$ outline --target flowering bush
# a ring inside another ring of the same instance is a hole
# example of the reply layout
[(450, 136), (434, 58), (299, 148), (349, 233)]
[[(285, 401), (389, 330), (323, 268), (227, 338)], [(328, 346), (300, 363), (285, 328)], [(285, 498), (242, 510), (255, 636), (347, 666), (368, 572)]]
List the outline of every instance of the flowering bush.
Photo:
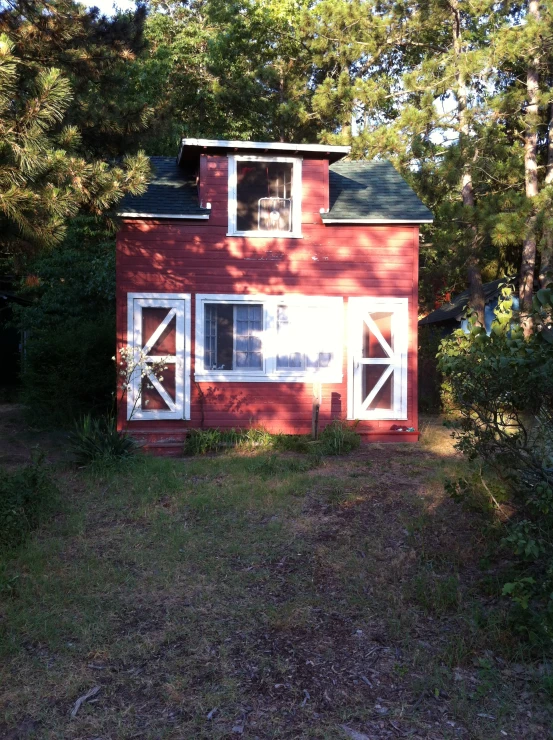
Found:
[[(159, 382), (163, 382), (163, 372), (167, 371), (166, 359), (152, 361), (144, 350), (139, 350), (128, 345), (119, 349), (120, 359), (117, 364), (118, 386), (120, 392), (119, 403), (123, 401), (125, 394), (133, 393), (133, 405), (128, 420), (132, 419), (137, 410), (142, 404), (143, 391), (146, 383), (146, 388), (151, 390), (155, 387), (149, 381), (153, 375)], [(144, 405), (148, 405), (149, 400), (144, 398)], [(117, 361), (116, 356), (112, 356), (113, 361)]]

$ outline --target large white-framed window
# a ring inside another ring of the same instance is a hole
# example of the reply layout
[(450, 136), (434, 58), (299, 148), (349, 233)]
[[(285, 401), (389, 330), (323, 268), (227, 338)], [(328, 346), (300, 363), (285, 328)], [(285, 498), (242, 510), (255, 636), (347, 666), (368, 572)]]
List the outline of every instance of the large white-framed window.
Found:
[(407, 385), (409, 326), (408, 298), (372, 298), (355, 297), (348, 300), (348, 418), (365, 420), (378, 419), (398, 420), (407, 418)]
[(302, 157), (243, 155), (228, 155), (228, 235), (238, 235), (259, 237), (286, 236), (293, 238), (301, 238)]
[(342, 381), (343, 347), (343, 297), (291, 295), (273, 296), (262, 295), (198, 294), (196, 298), (196, 336), (195, 377), (196, 381), (241, 382), (314, 382), (338, 383)]
[(143, 374), (139, 368), (133, 373), (127, 393), (127, 416), (129, 420), (190, 419), (191, 294), (155, 293), (127, 293), (127, 343), (132, 348), (134, 361), (143, 363), (147, 372), (148, 365), (162, 362), (165, 369), (162, 374), (152, 372)]

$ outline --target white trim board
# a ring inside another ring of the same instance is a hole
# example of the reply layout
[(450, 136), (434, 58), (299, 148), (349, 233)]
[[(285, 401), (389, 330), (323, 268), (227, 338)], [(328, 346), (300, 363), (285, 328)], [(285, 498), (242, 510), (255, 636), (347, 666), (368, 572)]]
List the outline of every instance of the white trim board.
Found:
[(117, 213), (119, 218), (145, 218), (168, 219), (185, 219), (198, 220), (196, 219), (205, 220), (210, 218), (209, 214), (196, 215), (176, 214), (163, 214), (149, 213), (129, 212)]
[(218, 148), (283, 151), (300, 152), (327, 153), (337, 153), (345, 155), (349, 154), (351, 150), (351, 146), (335, 146), (316, 144), (303, 144), (268, 142), (241, 141), (233, 140), (216, 140), (196, 138), (183, 138), (181, 141), (181, 147), (192, 146), (211, 148)]
[[(164, 325), (168, 325), (172, 318), (176, 317), (176, 355), (169, 357), (151, 356), (152, 361), (164, 360), (169, 364), (175, 364), (175, 399), (174, 403), (154, 376), (150, 376), (150, 381), (168, 406), (169, 410), (158, 409), (154, 410), (140, 409), (139, 405), (134, 409), (136, 398), (138, 377), (131, 378), (131, 388), (127, 393), (127, 419), (131, 420), (130, 415), (133, 410), (132, 420), (181, 419), (190, 419), (190, 373), (191, 351), (191, 295), (182, 293), (127, 293), (127, 345), (141, 349), (154, 344), (163, 331)], [(168, 313), (165, 319), (145, 344), (142, 336), (141, 309), (146, 308), (168, 308)]]
[[(312, 382), (341, 383), (343, 379), (343, 297), (292, 295), (196, 294), (195, 368), (195, 382), (293, 382), (308, 383)], [(262, 337), (263, 355), (263, 370), (210, 370), (205, 368), (204, 361), (205, 312), (204, 307), (205, 303), (235, 304), (240, 303), (261, 304), (263, 308), (263, 333)], [(329, 314), (334, 317), (334, 336), (330, 327), (329, 348), (334, 356), (331, 367), (318, 369), (277, 369), (276, 360), (278, 343), (277, 332), (277, 311), (279, 305), (319, 307), (323, 309), (323, 316)]]
[(346, 224), (350, 223), (359, 224), (426, 224), (433, 223), (435, 219), (417, 219), (413, 220), (405, 219), (341, 219), (325, 218), (323, 214), (322, 218), (323, 224)]

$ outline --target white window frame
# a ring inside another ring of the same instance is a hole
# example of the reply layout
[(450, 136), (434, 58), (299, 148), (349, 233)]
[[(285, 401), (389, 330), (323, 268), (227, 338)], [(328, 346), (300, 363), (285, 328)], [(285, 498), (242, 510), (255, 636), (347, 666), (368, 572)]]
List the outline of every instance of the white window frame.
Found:
[[(140, 404), (136, 403), (140, 379), (138, 372), (131, 378), (130, 387), (127, 392), (127, 420), (167, 420), (190, 419), (191, 318), (191, 294), (177, 293), (127, 293), (127, 344), (133, 348), (137, 357), (142, 345), (141, 326), (138, 320), (141, 308), (173, 308), (176, 301), (182, 301), (184, 305), (176, 310), (175, 396), (176, 410), (154, 409), (141, 409)], [(165, 359), (161, 357), (152, 357), (153, 361)]]
[[(348, 299), (348, 376), (347, 389), (348, 419), (373, 420), (407, 420), (408, 372), (409, 318), (409, 307), (408, 298), (381, 297), (383, 298), (356, 297)], [(376, 358), (372, 364), (392, 365), (394, 369), (394, 406), (393, 410), (383, 409), (364, 410), (361, 414), (356, 407), (356, 398), (355, 371), (362, 354), (362, 336), (361, 331), (364, 312), (389, 311), (402, 318), (400, 321), (396, 320), (394, 330), (394, 358), (391, 363), (385, 358)]]
[[(234, 155), (228, 155), (228, 229), (227, 236), (244, 236), (262, 238), (276, 237), (281, 238), (302, 238), (301, 227), (302, 163), (302, 157), (265, 156), (253, 155)], [(278, 162), (289, 163), (293, 164), (292, 173), (292, 231), (263, 231), (257, 230), (241, 231), (237, 230), (237, 163), (242, 161), (263, 162)]]
[[(343, 364), (344, 336), (343, 329), (344, 303), (342, 297), (292, 295), (274, 295), (196, 294), (195, 369), (195, 382), (294, 382), (341, 383), (343, 379)], [(204, 363), (205, 303), (235, 304), (240, 303), (259, 304), (263, 305), (263, 336), (262, 340), (263, 358), (261, 370), (232, 370), (226, 371), (206, 369)], [(277, 314), (279, 305), (323, 307), (332, 310), (333, 315), (338, 316), (338, 328), (333, 351), (333, 361), (328, 368), (277, 369), (277, 350), (278, 346), (277, 325)]]

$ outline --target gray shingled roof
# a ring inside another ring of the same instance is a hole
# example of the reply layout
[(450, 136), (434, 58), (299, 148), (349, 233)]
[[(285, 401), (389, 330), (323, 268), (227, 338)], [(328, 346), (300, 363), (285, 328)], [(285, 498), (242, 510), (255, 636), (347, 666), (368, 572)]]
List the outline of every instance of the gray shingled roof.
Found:
[[(389, 162), (381, 161), (341, 161), (330, 165), (330, 212), (323, 215), (323, 221), (348, 221), (362, 219), (381, 221), (409, 221), (418, 222), (431, 220), (433, 216)], [(206, 217), (211, 212), (199, 206), (195, 179), (189, 172), (178, 166), (175, 158), (154, 156), (150, 160), (153, 171), (153, 177), (145, 193), (140, 196), (126, 195), (118, 207), (118, 215), (136, 215), (170, 217)]]
[(194, 177), (178, 166), (175, 158), (169, 157), (151, 156), (150, 161), (153, 172), (152, 179), (145, 193), (140, 196), (127, 195), (120, 203), (118, 209), (118, 215), (132, 214), (168, 217), (172, 216), (206, 216), (211, 212), (199, 206), (197, 187)]
[[(468, 304), (469, 298), (469, 289), (453, 297), (453, 299), (450, 303), (444, 304), (419, 321), (419, 325), (426, 325), (445, 321), (454, 320), (460, 321)], [(501, 285), (507, 282), (506, 278), (502, 278), (485, 284), (484, 283), (483, 288), (486, 304), (495, 299), (499, 294)]]
[(425, 222), (433, 219), (432, 213), (423, 203), (390, 163), (386, 161), (340, 161), (330, 166), (330, 212), (322, 215), (323, 221), (339, 220), (348, 221), (362, 219), (388, 222), (399, 221)]

